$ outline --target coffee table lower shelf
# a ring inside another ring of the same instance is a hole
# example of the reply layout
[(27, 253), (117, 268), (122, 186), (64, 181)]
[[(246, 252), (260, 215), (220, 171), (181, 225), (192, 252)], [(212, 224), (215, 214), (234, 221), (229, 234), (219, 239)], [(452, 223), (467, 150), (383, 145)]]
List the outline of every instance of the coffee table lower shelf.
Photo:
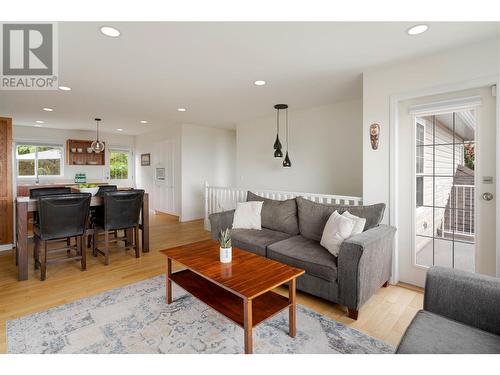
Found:
[[(191, 294), (212, 308), (242, 327), (244, 327), (244, 303), (242, 298), (236, 295), (190, 270), (188, 269), (171, 273), (170, 279)], [(253, 327), (291, 305), (289, 299), (279, 294), (272, 291), (268, 291), (252, 300), (252, 325)]]

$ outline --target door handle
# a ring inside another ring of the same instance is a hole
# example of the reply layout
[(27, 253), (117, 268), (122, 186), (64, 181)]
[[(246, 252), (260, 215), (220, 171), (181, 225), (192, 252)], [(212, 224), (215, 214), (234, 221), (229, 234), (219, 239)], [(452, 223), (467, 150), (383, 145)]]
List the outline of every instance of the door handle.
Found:
[(488, 192), (484, 192), (482, 196), (483, 200), (487, 201), (491, 201), (493, 198), (494, 197), (492, 193)]

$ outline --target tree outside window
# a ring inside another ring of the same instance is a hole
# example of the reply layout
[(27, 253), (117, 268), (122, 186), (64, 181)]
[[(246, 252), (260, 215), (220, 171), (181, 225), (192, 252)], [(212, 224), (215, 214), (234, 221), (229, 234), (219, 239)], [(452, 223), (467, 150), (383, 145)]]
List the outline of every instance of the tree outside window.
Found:
[(128, 170), (129, 156), (128, 152), (124, 151), (110, 151), (110, 179), (128, 179)]

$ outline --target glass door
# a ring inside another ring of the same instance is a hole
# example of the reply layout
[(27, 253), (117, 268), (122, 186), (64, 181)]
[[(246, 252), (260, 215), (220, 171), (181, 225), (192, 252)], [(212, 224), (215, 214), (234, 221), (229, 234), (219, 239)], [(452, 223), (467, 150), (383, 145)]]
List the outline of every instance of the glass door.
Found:
[(109, 183), (116, 185), (120, 187), (134, 187), (133, 174), (133, 159), (131, 150), (119, 149), (107, 149), (108, 159), (108, 173)]
[(476, 188), (475, 168), (476, 142), (476, 116), (475, 109), (457, 112), (414, 117), (415, 143), (414, 178), (415, 190), (414, 201), (415, 205), (414, 224), (414, 265), (425, 268), (435, 265), (475, 272), (476, 216), (475, 192)]

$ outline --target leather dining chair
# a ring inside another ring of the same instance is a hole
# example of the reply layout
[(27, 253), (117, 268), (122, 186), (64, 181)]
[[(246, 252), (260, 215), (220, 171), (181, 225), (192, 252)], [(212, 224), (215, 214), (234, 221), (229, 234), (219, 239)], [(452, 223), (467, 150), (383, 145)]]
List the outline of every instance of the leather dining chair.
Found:
[[(82, 272), (86, 269), (86, 250), (83, 246), (83, 237), (86, 232), (86, 226), (88, 218), (91, 199), (91, 194), (87, 193), (76, 193), (76, 194), (42, 195), (38, 196), (38, 221), (33, 227), (35, 243), (35, 269), (41, 268), (41, 281), (45, 280), (47, 264), (52, 263), (57, 263), (72, 260), (80, 260)], [(48, 242), (72, 237), (76, 237), (76, 246), (69, 245), (59, 248), (48, 250)], [(67, 257), (60, 257), (52, 259), (48, 259), (49, 253), (55, 253), (69, 250)], [(71, 256), (71, 250), (75, 250), (75, 255)], [(43, 248), (39, 249), (42, 242)]]
[(99, 191), (95, 194), (99, 196), (106, 192), (115, 191), (117, 191), (117, 185), (101, 185), (98, 190)]
[[(102, 196), (104, 192), (117, 191), (117, 185), (101, 185), (98, 190), (96, 194), (96, 196)], [(90, 208), (90, 211), (91, 219), (97, 216), (103, 216), (103, 206), (95, 206)], [(87, 247), (91, 247), (91, 245), (93, 237), (89, 236), (88, 239), (87, 243)], [(116, 238), (117, 236), (117, 231), (112, 232)]]
[[(41, 188), (38, 188), (30, 189), (29, 195), (31, 199), (35, 199), (43, 195), (50, 195), (67, 194), (71, 194), (71, 188), (69, 187), (45, 187)], [(38, 219), (38, 214), (37, 212), (33, 212), (33, 224), (37, 223)], [(71, 243), (71, 238), (66, 239), (68, 247)]]
[[(104, 264), (109, 265), (109, 246), (110, 242), (114, 242), (125, 241), (125, 249), (134, 248), (136, 258), (140, 258), (140, 252), (138, 231), (140, 219), (140, 214), (144, 197), (144, 190), (128, 190), (126, 191), (103, 192), (103, 196), (104, 202), (102, 214), (94, 217), (92, 225), (93, 231), (93, 235), (92, 248), (94, 257), (101, 253), (105, 258)], [(125, 235), (122, 237), (115, 236), (111, 240), (109, 234), (118, 230), (125, 230)], [(133, 236), (132, 243), (130, 243), (126, 233), (127, 229), (133, 229)], [(104, 232), (104, 240), (98, 240), (98, 235)], [(100, 243), (105, 246), (99, 247)]]

